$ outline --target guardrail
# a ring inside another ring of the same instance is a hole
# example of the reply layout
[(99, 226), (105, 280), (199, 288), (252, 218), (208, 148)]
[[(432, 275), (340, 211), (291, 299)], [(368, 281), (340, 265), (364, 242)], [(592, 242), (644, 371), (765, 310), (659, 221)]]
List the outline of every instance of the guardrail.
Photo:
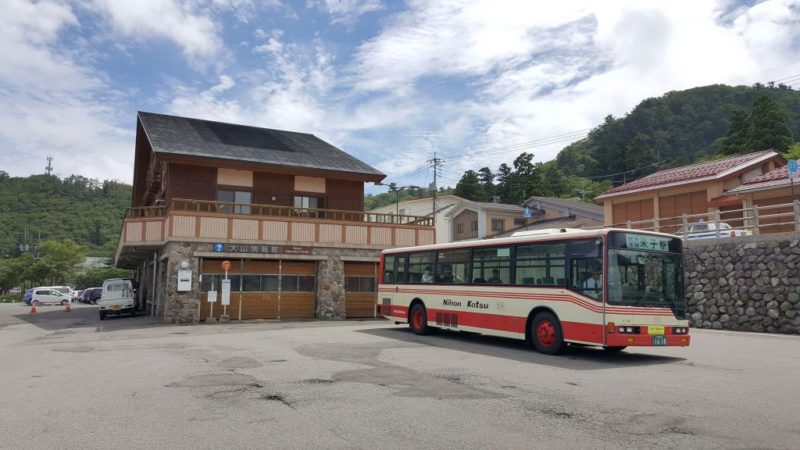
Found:
[(796, 200), (792, 203), (772, 205), (755, 206), (741, 209), (716, 211), (697, 214), (685, 214), (673, 217), (661, 217), (652, 219), (614, 224), (604, 226), (610, 227), (636, 229), (669, 233), (679, 235), (687, 239), (710, 238), (717, 238), (733, 236), (749, 236), (763, 234), (785, 232), (800, 232), (800, 201)]
[(396, 224), (426, 226), (433, 226), (433, 218), (427, 217), (402, 215), (385, 213), (373, 213), (328, 209), (299, 208), (284, 206), (252, 204), (243, 204), (239, 203), (182, 199), (173, 199), (166, 205), (126, 208), (125, 218), (165, 217), (171, 211), (201, 212), (219, 214), (230, 214), (252, 216), (312, 218), (331, 221), (354, 222), (363, 222), (381, 224)]

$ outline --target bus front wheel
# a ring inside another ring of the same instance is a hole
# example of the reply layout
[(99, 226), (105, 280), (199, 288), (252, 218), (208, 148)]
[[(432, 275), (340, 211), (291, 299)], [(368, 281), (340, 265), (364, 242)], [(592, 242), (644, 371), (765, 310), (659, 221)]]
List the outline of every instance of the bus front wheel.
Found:
[(565, 345), (560, 324), (554, 315), (548, 312), (543, 312), (536, 315), (531, 324), (531, 328), (530, 332), (533, 343), (538, 352), (551, 355), (559, 354), (564, 350)]
[(411, 310), (409, 318), (409, 322), (411, 330), (416, 334), (420, 335), (424, 335), (428, 333), (427, 319), (427, 315), (425, 307), (421, 304), (416, 304)]

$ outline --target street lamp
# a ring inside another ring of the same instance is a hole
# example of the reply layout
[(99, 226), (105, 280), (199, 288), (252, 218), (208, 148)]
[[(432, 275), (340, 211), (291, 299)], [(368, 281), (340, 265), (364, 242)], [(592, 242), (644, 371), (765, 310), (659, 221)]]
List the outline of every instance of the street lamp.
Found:
[[(420, 189), (419, 186), (412, 185), (406, 186), (398, 186), (394, 183), (384, 184), (380, 183), (376, 183), (376, 185), (385, 186), (389, 187), (389, 192), (395, 192), (396, 196), (396, 216), (399, 216), (399, 198), (400, 192), (404, 190), (413, 191)], [(400, 220), (396, 218), (395, 220)]]

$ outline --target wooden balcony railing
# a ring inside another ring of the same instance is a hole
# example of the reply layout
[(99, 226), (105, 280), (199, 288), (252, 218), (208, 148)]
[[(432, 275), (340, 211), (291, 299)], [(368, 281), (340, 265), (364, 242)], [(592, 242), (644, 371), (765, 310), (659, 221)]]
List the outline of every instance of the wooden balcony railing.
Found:
[[(697, 214), (685, 214), (673, 217), (665, 217), (607, 225), (605, 227), (625, 228), (664, 232), (695, 239), (699, 237), (706, 238), (714, 238), (727, 237), (732, 231), (734, 236), (749, 236), (772, 233), (800, 232), (800, 200), (792, 203), (756, 206), (742, 209), (717, 211)], [(690, 226), (702, 223), (709, 225), (709, 232), (692, 232)], [(729, 228), (720, 224), (727, 224)]]
[(433, 226), (432, 218), (417, 216), (324, 209), (298, 208), (285, 206), (267, 205), (181, 199), (173, 199), (166, 205), (143, 207), (134, 207), (126, 209), (125, 218), (132, 218), (165, 217), (171, 211), (198, 212), (202, 213), (229, 214), (240, 216), (257, 216), (316, 219), (339, 222), (352, 222), (380, 224), (394, 224), (424, 226)]
[(186, 240), (239, 243), (311, 246), (347, 246), (355, 248), (382, 248), (431, 244), (435, 242), (435, 232), (431, 218), (390, 214), (381, 214), (323, 209), (294, 208), (290, 207), (176, 199), (166, 205), (129, 208), (126, 213), (120, 240), (120, 252), (125, 246), (158, 245), (173, 240)]

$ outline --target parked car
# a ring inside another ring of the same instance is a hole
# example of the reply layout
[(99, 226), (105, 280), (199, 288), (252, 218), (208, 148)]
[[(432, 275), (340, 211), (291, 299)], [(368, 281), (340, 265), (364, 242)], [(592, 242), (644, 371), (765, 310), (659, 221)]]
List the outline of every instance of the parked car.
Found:
[(33, 288), (30, 288), (26, 289), (24, 294), (22, 300), (26, 305), (30, 306), (32, 298)]
[(699, 239), (723, 237), (748, 236), (752, 234), (751, 230), (733, 228), (727, 222), (718, 222), (719, 226), (719, 230), (717, 231), (716, 222), (702, 222), (688, 225), (686, 231), (682, 226), (675, 234), (679, 236), (684, 236), (688, 239)]
[(99, 309), (99, 314), (100, 320), (104, 320), (108, 314), (130, 314), (132, 318), (136, 315), (133, 285), (129, 279), (106, 279), (103, 284), (101, 297), (97, 302)]
[(42, 286), (34, 288), (37, 289), (52, 289), (56, 290), (60, 292), (66, 296), (71, 300), (73, 297), (74, 292), (72, 288), (68, 286)]
[(71, 298), (69, 294), (65, 294), (51, 287), (40, 287), (38, 288), (34, 288), (32, 293), (31, 304), (37, 306), (51, 304), (58, 304), (65, 305), (71, 302)]
[(102, 291), (102, 287), (91, 287), (93, 288), (88, 288), (84, 290), (81, 300), (83, 303), (92, 304), (96, 304), (97, 300), (101, 298)]

